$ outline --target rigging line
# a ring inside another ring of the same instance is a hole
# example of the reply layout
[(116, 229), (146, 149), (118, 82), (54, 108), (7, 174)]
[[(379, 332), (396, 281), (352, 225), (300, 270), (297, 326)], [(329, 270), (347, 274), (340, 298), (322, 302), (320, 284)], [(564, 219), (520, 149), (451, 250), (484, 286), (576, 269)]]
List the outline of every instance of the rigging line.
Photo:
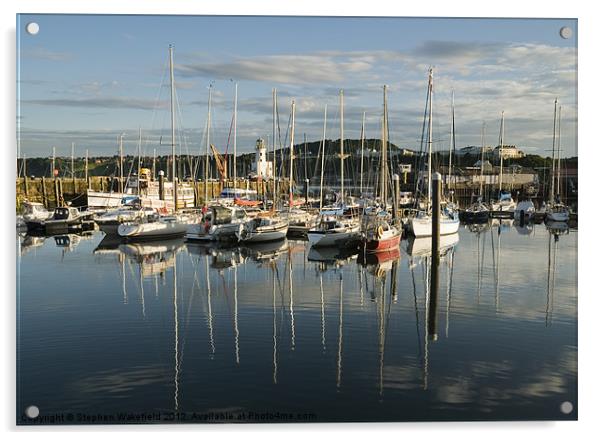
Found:
[[(284, 150), (282, 146), (281, 147), (281, 162), (279, 172), (279, 176), (283, 176), (286, 169), (285, 167), (286, 165), (284, 158)], [(289, 129), (291, 125), (292, 111), (290, 114), (289, 112), (289, 117), (285, 134), (285, 138), (284, 139), (286, 145), (287, 141), (288, 141)], [(280, 136), (280, 126), (278, 126), (279, 128), (279, 138)]]
[[(155, 119), (158, 112), (161, 95), (165, 81), (166, 76), (168, 69), (168, 62), (164, 66), (163, 72), (155, 100), (153, 107), (153, 110), (151, 118), (151, 132), (155, 126)], [(148, 138), (147, 143), (151, 142)]]
[(426, 95), (424, 112), (423, 117), (423, 121), (421, 133), (419, 154), (415, 160), (414, 177), (415, 191), (414, 208), (418, 208), (419, 199), (419, 195), (424, 195), (424, 188), (420, 185), (419, 170), (421, 171), (425, 166), (425, 144), (426, 126), (429, 102), (430, 102), (430, 89), (428, 86)]

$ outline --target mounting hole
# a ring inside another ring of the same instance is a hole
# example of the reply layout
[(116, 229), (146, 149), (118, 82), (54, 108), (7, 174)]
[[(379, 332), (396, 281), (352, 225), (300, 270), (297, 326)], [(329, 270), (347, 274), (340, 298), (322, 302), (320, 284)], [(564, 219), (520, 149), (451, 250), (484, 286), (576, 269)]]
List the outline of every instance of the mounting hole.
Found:
[(39, 416), (40, 412), (38, 407), (33, 405), (28, 407), (25, 410), (25, 414), (28, 418), (33, 419), (37, 418)]
[(34, 35), (38, 34), (39, 30), (39, 25), (35, 22), (31, 22), (26, 25), (26, 30), (30, 35)]
[(565, 401), (560, 405), (560, 409), (563, 414), (570, 414), (573, 410), (573, 404), (569, 401)]
[(560, 36), (564, 39), (569, 39), (572, 35), (572, 29), (569, 27), (565, 26), (561, 28), (559, 32)]

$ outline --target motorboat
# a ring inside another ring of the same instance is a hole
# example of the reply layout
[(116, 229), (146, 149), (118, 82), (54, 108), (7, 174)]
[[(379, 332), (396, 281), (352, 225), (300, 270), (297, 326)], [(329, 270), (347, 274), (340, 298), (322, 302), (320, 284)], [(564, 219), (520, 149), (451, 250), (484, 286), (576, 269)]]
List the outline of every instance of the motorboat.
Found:
[(35, 202), (31, 202), (26, 200), (22, 204), (23, 209), (22, 220), (26, 223), (30, 221), (42, 221), (50, 219), (53, 215), (53, 212), (47, 210), (42, 203)]
[(29, 220), (25, 220), (28, 230), (40, 231), (48, 234), (61, 233), (69, 231), (85, 229), (93, 227), (93, 222), (90, 218), (95, 214), (87, 211), (81, 211), (75, 207), (68, 206), (66, 207), (57, 207), (48, 219), (33, 218)]
[(258, 215), (258, 216), (244, 223), (239, 224), (239, 229), (236, 231), (236, 235), (241, 242), (246, 243), (253, 243), (280, 240), (285, 239), (288, 231), (288, 221), (278, 216), (264, 215)]
[(199, 220), (188, 225), (186, 233), (186, 239), (193, 241), (227, 241), (231, 240), (236, 241), (240, 225), (250, 220), (245, 210), (239, 207), (231, 206), (214, 205), (204, 210)]

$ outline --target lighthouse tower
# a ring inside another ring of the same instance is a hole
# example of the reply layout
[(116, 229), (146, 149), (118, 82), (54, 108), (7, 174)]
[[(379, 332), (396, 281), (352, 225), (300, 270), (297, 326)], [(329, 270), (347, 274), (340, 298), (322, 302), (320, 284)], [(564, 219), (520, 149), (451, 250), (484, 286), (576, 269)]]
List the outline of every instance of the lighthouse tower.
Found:
[(263, 179), (271, 179), (273, 176), (272, 162), (268, 161), (267, 156), (267, 152), (264, 140), (260, 138), (256, 142), (256, 154), (254, 168), (254, 172), (256, 173), (257, 177), (261, 177)]

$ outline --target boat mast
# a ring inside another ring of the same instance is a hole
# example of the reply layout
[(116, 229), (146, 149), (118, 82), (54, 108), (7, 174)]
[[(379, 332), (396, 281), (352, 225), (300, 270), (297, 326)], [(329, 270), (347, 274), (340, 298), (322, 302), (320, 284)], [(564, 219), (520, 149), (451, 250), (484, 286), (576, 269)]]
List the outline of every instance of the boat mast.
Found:
[(364, 162), (364, 154), (365, 132), (365, 111), (364, 111), (362, 116), (361, 137), (360, 135), (361, 148), (360, 171), (360, 196), (362, 196), (363, 192), (363, 184)]
[(383, 87), (383, 113), (382, 134), (381, 157), (381, 168), (380, 197), (381, 197), (386, 209), (387, 195), (387, 150), (388, 138), (387, 134), (388, 130), (387, 117), (387, 87), (385, 84)]
[(71, 176), (73, 180), (75, 176), (74, 171), (74, 154), (75, 144), (76, 143), (72, 142), (71, 149)]
[(56, 152), (56, 147), (52, 147), (52, 152), (51, 171), (51, 177), (54, 177), (55, 166)]
[(123, 184), (123, 138), (124, 134), (122, 132), (119, 137), (119, 166), (120, 172), (119, 189), (122, 194), (124, 189)]
[(481, 162), (480, 179), (479, 196), (482, 200), (483, 195), (483, 191), (484, 159), (484, 155), (485, 145), (484, 141), (485, 135), (485, 123), (483, 120), (481, 131)]
[(153, 155), (152, 172), (152, 178), (154, 181), (156, 174), (156, 148), (154, 148), (153, 151)]
[(502, 190), (503, 170), (503, 161), (504, 139), (504, 111), (502, 111), (501, 115), (500, 138), (499, 155), (500, 153), (500, 163), (499, 186), (499, 193), (501, 194)]
[(561, 186), (560, 182), (561, 174), (560, 166), (561, 162), (561, 158), (560, 156), (561, 150), (561, 112), (562, 106), (558, 106), (558, 135), (557, 158), (557, 165), (556, 169), (557, 175), (556, 181), (557, 189), (556, 193), (560, 202)]
[(343, 89), (341, 89), (339, 93), (340, 103), (340, 151), (339, 155), (340, 159), (341, 188), (341, 203), (343, 204), (345, 199), (344, 196), (344, 161), (345, 157), (344, 152), (344, 106)]
[(294, 148), (294, 140), (295, 118), (295, 101), (293, 98), (291, 106), (291, 127), (289, 163), (289, 213), (292, 209), (293, 201), (293, 170)]
[(209, 86), (208, 106), (207, 123), (206, 144), (205, 167), (205, 173), (204, 196), (204, 204), (207, 205), (208, 195), (209, 171), (209, 156), (210, 140), (211, 118), (211, 110), (212, 88), (212, 83)]
[(449, 161), (448, 166), (448, 175), (447, 182), (448, 192), (450, 192), (451, 187), (452, 165), (452, 151), (455, 150), (455, 112), (454, 91), (452, 90), (451, 106), (452, 114), (451, 118), (450, 135)]
[(237, 112), (238, 90), (238, 83), (235, 83), (235, 87), (234, 110), (234, 130), (233, 137), (234, 135), (233, 144), (233, 171), (232, 173), (235, 191), (236, 194), (236, 179), (237, 175), (236, 171), (237, 161), (236, 157), (237, 155)]
[(555, 156), (556, 146), (556, 130), (557, 112), (557, 108), (558, 100), (556, 97), (554, 104), (554, 117), (553, 128), (552, 151), (552, 167), (550, 175), (550, 179), (549, 202), (553, 203), (554, 198), (555, 184), (555, 162), (556, 154)]
[(428, 149), (428, 165), (427, 198), (427, 203), (426, 201), (427, 211), (428, 211), (430, 206), (431, 200), (431, 189), (432, 167), (432, 119), (433, 107), (432, 103), (433, 93), (433, 68), (429, 68), (429, 81), (428, 85), (429, 103), (429, 118), (427, 139)]
[(88, 149), (86, 149), (85, 162), (85, 167), (84, 165), (85, 173), (85, 181), (88, 182), (88, 165), (89, 153)]
[(138, 150), (138, 166), (137, 177), (138, 175), (137, 184), (137, 192), (139, 196), (140, 194), (140, 181), (141, 161), (141, 150), (142, 138), (141, 127), (139, 127), (139, 131)]
[(323, 202), (323, 186), (324, 172), (325, 150), (325, 145), (327, 117), (327, 104), (325, 104), (324, 111), (324, 121), (323, 128), (322, 147), (321, 167), (320, 182), (320, 211), (322, 210)]
[(176, 164), (176, 154), (175, 131), (175, 87), (174, 80), (173, 57), (173, 45), (169, 44), (169, 59), (170, 81), (170, 86), (171, 94), (170, 101), (171, 123), (171, 135), (172, 157), (172, 176), (174, 211), (177, 210), (177, 187)]
[(276, 209), (277, 192), (276, 171), (276, 150), (275, 146), (276, 134), (276, 88), (273, 88), (272, 91), (272, 146), (273, 158), (272, 165), (273, 191), (273, 209)]

